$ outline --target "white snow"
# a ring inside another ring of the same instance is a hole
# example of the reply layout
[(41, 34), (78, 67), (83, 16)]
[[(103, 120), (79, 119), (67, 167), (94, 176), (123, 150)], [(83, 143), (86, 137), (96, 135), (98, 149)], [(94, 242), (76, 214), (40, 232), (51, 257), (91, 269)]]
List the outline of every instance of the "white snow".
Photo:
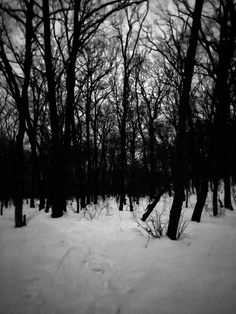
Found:
[[(83, 218), (83, 213), (77, 214), (73, 211), (74, 204), (68, 206), (68, 213), (59, 219), (51, 219), (49, 215), (24, 205), (24, 212), (27, 216), (27, 226), (19, 229), (14, 229), (14, 211), (12, 207), (4, 210), (4, 215), (0, 217), (0, 313), (5, 314), (61, 314), (103, 314), (110, 313), (119, 314), (163, 314), (168, 313), (189, 314), (236, 313), (236, 213), (226, 210), (225, 217), (215, 218), (205, 211), (201, 223), (190, 222), (194, 201), (192, 196), (189, 208), (185, 212), (185, 216), (188, 221), (188, 226), (183, 237), (177, 241), (172, 241), (167, 238), (147, 240), (137, 229), (137, 224), (129, 211), (119, 212), (114, 199), (98, 206), (96, 211), (90, 210), (91, 216), (96, 213), (95, 217), (91, 221), (88, 214)], [(160, 210), (163, 206), (170, 207), (170, 202), (164, 199), (157, 205)], [(136, 213), (140, 216), (146, 204), (143, 199)]]

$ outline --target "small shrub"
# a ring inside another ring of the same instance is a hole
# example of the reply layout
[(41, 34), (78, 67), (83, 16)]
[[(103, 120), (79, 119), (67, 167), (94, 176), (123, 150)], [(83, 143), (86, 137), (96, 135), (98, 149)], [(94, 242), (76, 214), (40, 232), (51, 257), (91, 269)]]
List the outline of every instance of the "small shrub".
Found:
[(210, 206), (207, 204), (205, 204), (205, 213), (209, 215), (210, 217), (214, 217), (219, 218), (226, 216), (225, 215), (226, 210), (225, 207), (221, 206), (222, 205), (224, 204), (220, 204), (220, 206), (218, 206), (218, 212), (217, 216), (214, 216), (212, 211), (212, 207), (208, 207)]
[(85, 209), (81, 210), (81, 216), (83, 216), (79, 219), (86, 219), (90, 221), (97, 219), (102, 215), (108, 216), (112, 216), (112, 212), (111, 210), (112, 208), (110, 204), (110, 199), (106, 199), (105, 201), (99, 201), (98, 204), (95, 204), (87, 205)]
[(166, 213), (164, 210), (161, 212), (155, 211), (149, 218), (147, 221), (141, 223), (138, 219), (139, 218), (135, 217), (135, 220), (138, 225), (138, 227), (140, 227), (147, 233), (149, 237), (153, 238), (157, 238), (159, 239), (166, 235), (166, 230), (167, 224), (165, 220)]
[(224, 217), (225, 215), (225, 207), (220, 207), (219, 206), (218, 211), (217, 217), (221, 218), (219, 217)]
[(111, 210), (110, 201), (109, 199), (106, 199), (103, 205), (103, 209), (105, 210), (105, 215), (108, 216), (112, 216)]
[(83, 216), (79, 219), (86, 219), (91, 221), (92, 220), (96, 219), (101, 215), (101, 211), (102, 211), (101, 207), (97, 205), (89, 205), (91, 206), (87, 206), (85, 209), (84, 208), (81, 212)]

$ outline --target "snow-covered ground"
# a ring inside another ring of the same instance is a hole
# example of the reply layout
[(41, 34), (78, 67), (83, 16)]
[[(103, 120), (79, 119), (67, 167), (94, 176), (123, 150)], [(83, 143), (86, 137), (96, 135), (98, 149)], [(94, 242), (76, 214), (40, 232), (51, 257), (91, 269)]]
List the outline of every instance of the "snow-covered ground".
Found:
[[(4, 209), (4, 215), (0, 217), (0, 313), (5, 314), (40, 314), (96, 314), (117, 313), (128, 314), (163, 314), (167, 313), (190, 314), (196, 313), (207, 314), (225, 314), (236, 313), (236, 213), (227, 211), (224, 217), (214, 218), (208, 212), (204, 212), (201, 224), (190, 222), (194, 200), (194, 195), (190, 201), (189, 207), (185, 212), (185, 217), (188, 222), (188, 226), (183, 237), (178, 241), (172, 241), (166, 238), (147, 241), (147, 237), (141, 235), (132, 214), (127, 210), (119, 213), (114, 199), (98, 206), (95, 218), (89, 219), (95, 214), (91, 208), (89, 212), (91, 217), (83, 218), (82, 213), (76, 214), (73, 210), (74, 204), (68, 206), (68, 213), (59, 219), (51, 219), (49, 214), (33, 209), (29, 209), (26, 203), (23, 210), (27, 216), (27, 226), (19, 229), (14, 229), (14, 208)], [(159, 210), (170, 207), (170, 200), (162, 199), (158, 206)], [(140, 217), (146, 201), (142, 200), (136, 212)]]

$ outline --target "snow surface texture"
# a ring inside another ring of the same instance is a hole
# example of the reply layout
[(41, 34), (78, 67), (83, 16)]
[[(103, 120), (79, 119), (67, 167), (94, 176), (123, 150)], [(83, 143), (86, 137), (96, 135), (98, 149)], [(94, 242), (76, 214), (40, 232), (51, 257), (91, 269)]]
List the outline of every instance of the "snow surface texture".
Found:
[[(236, 313), (236, 213), (226, 210), (225, 217), (215, 218), (205, 211), (200, 224), (191, 222), (190, 219), (195, 201), (193, 195), (185, 212), (188, 225), (184, 235), (179, 241), (172, 241), (167, 238), (147, 240), (147, 235), (143, 236), (137, 231), (139, 228), (128, 208), (120, 213), (114, 199), (99, 205), (95, 211), (91, 206), (89, 214), (83, 218), (83, 213), (76, 214), (73, 209), (76, 204), (68, 203), (68, 213), (60, 219), (51, 219), (49, 215), (24, 205), (24, 212), (27, 216), (27, 226), (19, 229), (14, 229), (14, 208), (4, 209), (4, 215), (0, 217), (0, 314), (68, 314), (98, 314), (117, 313), (132, 314), (163, 314), (168, 313), (189, 314)], [(146, 206), (146, 200), (142, 200), (136, 212), (140, 218)], [(156, 208), (170, 207), (170, 199), (163, 198)]]

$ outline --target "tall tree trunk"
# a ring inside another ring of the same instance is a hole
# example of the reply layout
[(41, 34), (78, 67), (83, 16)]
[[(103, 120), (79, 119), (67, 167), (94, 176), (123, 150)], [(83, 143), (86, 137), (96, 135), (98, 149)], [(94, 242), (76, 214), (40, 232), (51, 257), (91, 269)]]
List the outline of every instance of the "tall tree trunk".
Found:
[(230, 183), (230, 173), (232, 165), (231, 158), (231, 152), (230, 148), (232, 144), (230, 138), (230, 117), (231, 93), (229, 83), (229, 79), (231, 68), (231, 62), (234, 55), (236, 43), (236, 18), (235, 1), (231, 0), (225, 1), (221, 0), (221, 9), (219, 13), (220, 29), (219, 57), (217, 78), (215, 87), (216, 101), (216, 114), (214, 126), (215, 130), (215, 138), (214, 145), (216, 157), (217, 169), (220, 177), (224, 178), (225, 186), (225, 207), (232, 209)]
[(218, 215), (218, 189), (219, 181), (218, 177), (215, 177), (213, 183), (213, 215), (216, 216)]
[(156, 179), (155, 175), (156, 169), (155, 165), (154, 148), (155, 138), (153, 122), (153, 118), (150, 117), (149, 126), (149, 141), (150, 159), (150, 179), (149, 177), (150, 183), (150, 197), (151, 199), (154, 197), (155, 193), (155, 183)]
[(89, 204), (91, 203), (91, 178), (92, 174), (91, 155), (90, 134), (90, 107), (91, 109), (90, 102), (90, 97), (88, 97), (86, 104), (86, 147), (87, 165), (87, 171), (86, 190), (86, 203)]
[(39, 204), (39, 211), (45, 208), (45, 195), (44, 184), (43, 180), (40, 180), (39, 185), (39, 193), (40, 197)]
[(229, 209), (232, 210), (233, 210), (233, 208), (231, 200), (231, 191), (230, 176), (225, 176), (224, 181), (224, 193), (225, 191), (224, 200), (224, 207)]
[(135, 144), (136, 134), (135, 129), (133, 129), (132, 136), (131, 145), (130, 143), (131, 148), (130, 150), (131, 160), (130, 171), (128, 185), (129, 199), (130, 207), (130, 211), (133, 211), (133, 209), (132, 196), (134, 199), (135, 194), (138, 193), (137, 190), (136, 186), (135, 173), (135, 153), (136, 149)]
[(62, 149), (61, 140), (59, 134), (59, 119), (57, 111), (56, 97), (55, 84), (55, 73), (52, 62), (51, 37), (50, 38), (51, 30), (50, 26), (49, 7), (49, 0), (43, 0), (43, 11), (44, 33), (45, 54), (44, 58), (46, 67), (46, 73), (48, 88), (48, 97), (50, 113), (50, 118), (52, 137), (52, 143), (50, 160), (51, 168), (50, 200), (52, 207), (52, 217), (54, 218), (61, 217), (66, 208), (66, 202), (64, 184), (65, 176), (63, 171), (65, 171), (64, 162), (64, 152)]
[(39, 210), (41, 210), (45, 208), (46, 204), (46, 195), (45, 191), (47, 178), (46, 177), (46, 170), (45, 170), (47, 162), (41, 152), (41, 157), (40, 155), (38, 159), (39, 167), (39, 195), (40, 199)]
[(1, 199), (0, 213), (1, 217), (3, 215), (3, 211), (4, 201), (5, 200)]
[(98, 155), (97, 138), (97, 107), (95, 103), (94, 110), (94, 137), (93, 135), (94, 141), (94, 167), (93, 184), (93, 190), (94, 200), (94, 204), (97, 204), (98, 200), (98, 191), (99, 183), (98, 166)]
[[(122, 102), (123, 110), (121, 122), (120, 139), (121, 150), (120, 153), (120, 199), (119, 210), (123, 212), (123, 207), (126, 203), (126, 191), (125, 187), (126, 175), (126, 127), (127, 116), (128, 102), (128, 74), (125, 72), (124, 76), (123, 89), (123, 100)], [(125, 70), (126, 72), (126, 64), (125, 66)]]
[(189, 110), (189, 95), (191, 88), (191, 84), (193, 75), (195, 59), (196, 50), (198, 38), (198, 33), (200, 28), (201, 20), (201, 14), (204, 0), (196, 0), (194, 12), (193, 16), (193, 20), (189, 44), (186, 57), (184, 69), (183, 89), (182, 93), (180, 97), (179, 110), (179, 118), (177, 134), (176, 141), (176, 156), (174, 172), (174, 187), (175, 193), (170, 213), (168, 228), (167, 233), (168, 237), (173, 240), (176, 240), (178, 237), (177, 231), (181, 214), (184, 192), (184, 188), (186, 168), (186, 138), (186, 130), (187, 114)]
[[(102, 148), (101, 165), (101, 192), (103, 200), (105, 201), (106, 187), (107, 170), (106, 153), (106, 145), (105, 140), (103, 137), (102, 144)], [(103, 136), (105, 136), (104, 134)]]
[(123, 209), (123, 205), (127, 204), (126, 203), (125, 194), (125, 176), (126, 152), (126, 122), (125, 124), (126, 118), (123, 116), (122, 124), (121, 129), (121, 144), (120, 163), (120, 199), (119, 210), (122, 211)]
[[(82, 209), (86, 207), (85, 193), (84, 186), (84, 172), (82, 168), (81, 151), (81, 147), (77, 139), (76, 134), (75, 120), (73, 116), (72, 123), (72, 137), (75, 154), (76, 159), (75, 164), (75, 169), (76, 193), (77, 209), (77, 213), (79, 213), (81, 207), (81, 209)], [(82, 141), (81, 136), (81, 132), (80, 135), (80, 142)]]
[(15, 191), (14, 195), (15, 211), (15, 227), (18, 228), (23, 226), (24, 225), (23, 216), (23, 188), (24, 184), (23, 180), (24, 158), (23, 143), (25, 131), (25, 122), (24, 118), (20, 113), (19, 122), (19, 126), (18, 133), (16, 138), (16, 142), (15, 163)]
[(33, 160), (33, 156), (32, 159), (32, 165), (31, 182), (31, 187), (30, 204), (30, 208), (35, 208), (35, 188), (36, 176), (36, 172), (35, 165)]

